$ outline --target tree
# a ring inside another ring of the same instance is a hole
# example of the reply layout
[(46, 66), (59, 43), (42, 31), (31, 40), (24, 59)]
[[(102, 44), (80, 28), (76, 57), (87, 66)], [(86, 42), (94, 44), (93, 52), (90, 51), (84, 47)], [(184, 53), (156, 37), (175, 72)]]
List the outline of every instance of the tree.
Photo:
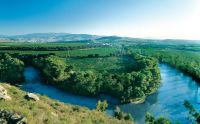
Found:
[(156, 120), (155, 119), (148, 111), (145, 116), (145, 123), (148, 124), (154, 124), (152, 123)]
[(154, 124), (171, 124), (170, 120), (164, 117), (160, 117), (156, 120), (155, 120)]
[(116, 107), (114, 111), (114, 115), (117, 119), (122, 120), (122, 119), (126, 120), (130, 120), (133, 121), (133, 119), (130, 113), (126, 113), (122, 112), (120, 108), (117, 106)]
[(147, 112), (145, 116), (145, 123), (148, 124), (171, 124), (170, 120), (164, 117), (160, 117), (157, 119), (154, 118), (151, 114)]
[(78, 91), (78, 92), (83, 94), (86, 95), (93, 95), (93, 96), (97, 94), (98, 94), (98, 88), (97, 90), (98, 86), (96, 80), (97, 78), (95, 74), (96, 73), (94, 73), (91, 71), (82, 72), (84, 71), (76, 73), (75, 72), (74, 79), (72, 80), (74, 84), (74, 88), (77, 89), (74, 91)]
[(133, 121), (133, 118), (131, 114), (129, 113), (127, 114), (126, 114), (124, 118), (125, 120), (129, 120)]
[(184, 101), (184, 104), (185, 108), (189, 110), (189, 114), (193, 117), (194, 117), (195, 121), (199, 124), (200, 122), (200, 113), (196, 111), (196, 109), (191, 105), (189, 101), (185, 100), (187, 101)]
[(121, 110), (117, 105), (114, 111), (114, 115), (117, 119), (122, 120), (123, 118), (123, 114)]
[(105, 100), (102, 102), (100, 99), (97, 103), (96, 108), (97, 110), (103, 112), (107, 109), (108, 105), (107, 101)]
[(20, 60), (16, 58), (11, 57), (9, 54), (4, 54), (0, 56), (0, 80), (3, 81), (10, 83), (13, 83), (14, 84), (22, 82), (24, 78), (23, 74), (24, 70), (24, 63)]

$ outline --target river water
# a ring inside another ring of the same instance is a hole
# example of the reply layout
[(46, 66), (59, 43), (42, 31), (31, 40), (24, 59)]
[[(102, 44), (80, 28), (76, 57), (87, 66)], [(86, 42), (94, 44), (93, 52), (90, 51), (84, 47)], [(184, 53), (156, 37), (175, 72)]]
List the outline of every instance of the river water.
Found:
[[(188, 115), (188, 111), (183, 107), (184, 100), (189, 100), (192, 105), (198, 110), (200, 109), (200, 88), (198, 84), (188, 76), (185, 75), (179, 71), (165, 64), (160, 64), (159, 67), (160, 67), (161, 75), (162, 81), (161, 79), (162, 84), (156, 93), (149, 96), (144, 103), (140, 104), (130, 104), (120, 105), (120, 108), (124, 111), (132, 114), (135, 121), (139, 124), (143, 124), (144, 122), (146, 112), (151, 112), (155, 117), (162, 116), (168, 117), (174, 122), (181, 122), (181, 124), (189, 124)], [(96, 104), (99, 99), (104, 100), (102, 99), (106, 99), (109, 103), (109, 107), (107, 111), (108, 114), (112, 114), (114, 106), (119, 104), (117, 100), (104, 95), (94, 98), (75, 95), (67, 93), (52, 86), (46, 85), (42, 83), (40, 75), (38, 71), (32, 67), (27, 67), (24, 73), (26, 81), (21, 88), (26, 91), (31, 92), (38, 93), (60, 101), (66, 103), (83, 106), (85, 106), (91, 109), (95, 108)]]

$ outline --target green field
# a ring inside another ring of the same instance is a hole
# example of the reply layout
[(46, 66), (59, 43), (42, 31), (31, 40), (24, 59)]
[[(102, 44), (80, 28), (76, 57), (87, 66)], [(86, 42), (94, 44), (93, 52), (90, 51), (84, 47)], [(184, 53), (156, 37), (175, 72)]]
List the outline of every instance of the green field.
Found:
[(128, 56), (123, 56), (121, 57), (111, 57), (89, 58), (79, 59), (81, 58), (70, 58), (66, 59), (67, 63), (74, 66), (75, 68), (83, 71), (90, 70), (95, 71), (102, 72), (106, 71), (110, 73), (121, 73), (130, 72), (134, 66), (134, 62), (133, 58), (132, 58)]
[(56, 51), (35, 51), (19, 50), (0, 50), (1, 53), (8, 53), (13, 54), (17, 53), (21, 55), (29, 54), (33, 55), (46, 54), (53, 53), (58, 56), (66, 58), (65, 57), (85, 56), (87, 56), (91, 54), (99, 54), (101, 56), (109, 56), (110, 54), (114, 54), (118, 51), (117, 48), (109, 47), (98, 47), (96, 48), (80, 49), (76, 50), (72, 50)]
[(88, 44), (84, 43), (64, 43), (60, 42), (60, 43), (53, 42), (45, 43), (40, 43), (36, 42), (38, 43), (28, 42), (1, 42), (0, 45), (0, 47), (14, 47), (12, 46), (19, 47), (66, 47), (81, 46), (85, 46)]

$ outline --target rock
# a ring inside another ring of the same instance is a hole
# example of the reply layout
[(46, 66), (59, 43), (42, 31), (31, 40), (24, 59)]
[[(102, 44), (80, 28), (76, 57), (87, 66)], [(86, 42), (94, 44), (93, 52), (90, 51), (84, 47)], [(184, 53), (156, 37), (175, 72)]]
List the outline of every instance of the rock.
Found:
[(7, 93), (7, 91), (4, 87), (0, 86), (0, 99), (9, 100), (11, 100), (11, 98)]
[(8, 122), (12, 123), (16, 123), (20, 121), (20, 119), (21, 121), (23, 117), (17, 114), (13, 114), (10, 118), (10, 121)]
[(14, 114), (10, 117), (9, 122), (11, 124), (27, 124), (27, 120), (23, 117), (22, 116), (17, 114)]
[(0, 111), (0, 124), (27, 124), (27, 119), (20, 115), (15, 113), (13, 113), (9, 111), (2, 109)]
[(0, 118), (3, 119), (7, 119), (12, 115), (9, 111), (1, 109), (0, 112)]
[(32, 93), (28, 93), (25, 97), (30, 100), (32, 100), (36, 101), (40, 100), (38, 96), (36, 94)]
[(0, 124), (7, 124), (7, 121), (5, 119), (1, 119), (0, 117)]

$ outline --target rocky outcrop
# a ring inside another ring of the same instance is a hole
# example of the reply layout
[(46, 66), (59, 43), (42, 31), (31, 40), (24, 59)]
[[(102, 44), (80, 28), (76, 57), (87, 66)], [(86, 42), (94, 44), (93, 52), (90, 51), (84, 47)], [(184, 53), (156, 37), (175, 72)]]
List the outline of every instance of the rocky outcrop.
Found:
[(32, 100), (36, 101), (40, 100), (38, 96), (36, 94), (32, 93), (29, 93), (24, 97), (28, 99), (28, 100)]
[(2, 99), (7, 100), (11, 100), (11, 98), (7, 93), (7, 91), (4, 87), (0, 86), (0, 101)]
[(3, 109), (0, 109), (0, 124), (27, 124), (27, 119), (25, 118), (21, 115), (14, 113), (11, 112)]

